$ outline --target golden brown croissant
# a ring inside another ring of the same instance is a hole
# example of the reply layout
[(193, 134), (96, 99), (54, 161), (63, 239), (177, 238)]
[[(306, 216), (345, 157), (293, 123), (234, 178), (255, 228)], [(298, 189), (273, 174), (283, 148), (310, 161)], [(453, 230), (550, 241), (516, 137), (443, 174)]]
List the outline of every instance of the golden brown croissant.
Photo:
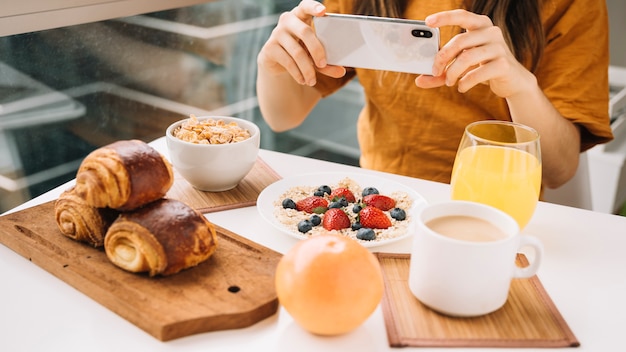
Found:
[(217, 237), (215, 227), (205, 217), (183, 202), (171, 199), (160, 199), (132, 212), (122, 213), (110, 227), (105, 237), (105, 251), (110, 261), (119, 267), (131, 272), (147, 272), (151, 277), (159, 274), (163, 276), (175, 274), (181, 270), (195, 266), (209, 258), (217, 248)]
[(66, 236), (77, 241), (87, 243), (95, 247), (102, 247), (104, 243), (104, 237), (108, 228), (117, 217), (118, 212), (108, 208), (95, 208), (86, 203), (85, 200), (77, 195), (74, 188), (70, 188), (62, 193), (55, 202), (54, 206), (56, 223), (61, 232)]
[(127, 140), (116, 142), (100, 148), (90, 153), (82, 162), (76, 176), (76, 193), (85, 199), (90, 206), (101, 208), (107, 207), (123, 211), (132, 210), (163, 197), (173, 184), (173, 172), (170, 163), (156, 150), (141, 140)]

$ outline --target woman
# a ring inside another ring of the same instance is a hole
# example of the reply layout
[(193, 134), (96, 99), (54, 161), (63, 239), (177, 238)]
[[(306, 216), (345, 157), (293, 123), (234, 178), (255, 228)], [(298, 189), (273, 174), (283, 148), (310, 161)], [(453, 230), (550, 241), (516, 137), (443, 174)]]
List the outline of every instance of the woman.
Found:
[[(608, 113), (608, 21), (605, 1), (592, 0), (465, 0), (426, 1), (412, 0), (327, 0), (324, 4), (311, 0), (303, 0), (295, 9), (282, 15), (274, 31), (258, 55), (257, 92), (262, 113), (269, 126), (276, 131), (283, 131), (299, 126), (320, 99), (336, 91), (356, 75), (364, 88), (366, 101), (357, 125), (362, 167), (449, 183), (456, 150), (465, 126), (473, 121), (487, 119), (510, 120), (536, 128), (541, 136), (544, 186), (554, 189), (569, 180), (577, 171), (579, 152), (612, 139)], [(326, 64), (324, 48), (317, 39), (311, 25), (313, 16), (322, 16), (327, 12), (363, 14), (424, 20), (429, 27), (440, 27), (442, 47), (435, 60), (432, 76), (416, 75), (332, 66)]]

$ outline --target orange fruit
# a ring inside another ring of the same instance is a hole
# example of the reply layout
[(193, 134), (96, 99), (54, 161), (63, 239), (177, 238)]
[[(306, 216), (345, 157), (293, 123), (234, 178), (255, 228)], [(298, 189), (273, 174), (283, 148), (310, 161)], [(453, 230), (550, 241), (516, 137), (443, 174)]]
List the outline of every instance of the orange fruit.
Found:
[(309, 332), (320, 335), (340, 335), (351, 331), (361, 325), (373, 312), (381, 301), (384, 289), (380, 264), (374, 255), (356, 241), (346, 237), (328, 234), (315, 236), (299, 242), (282, 257), (277, 266), (275, 280), (277, 295), (280, 303), (299, 325)]

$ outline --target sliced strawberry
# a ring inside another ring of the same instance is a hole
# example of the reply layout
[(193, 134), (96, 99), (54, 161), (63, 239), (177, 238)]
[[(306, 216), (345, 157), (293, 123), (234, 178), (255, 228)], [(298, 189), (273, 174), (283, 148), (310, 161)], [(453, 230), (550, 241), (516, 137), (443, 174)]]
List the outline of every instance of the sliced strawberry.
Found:
[(347, 188), (340, 187), (333, 190), (332, 191), (329, 197), (331, 201), (335, 201), (342, 197), (343, 197), (350, 203), (354, 203), (356, 200), (354, 195), (352, 191), (351, 191)]
[(384, 195), (376, 194), (371, 194), (363, 197), (363, 202), (369, 206), (373, 206), (384, 211), (387, 211), (395, 207), (396, 201), (392, 198)]
[(385, 229), (391, 227), (391, 221), (384, 212), (380, 209), (376, 207), (372, 206), (367, 206), (359, 212), (359, 217), (362, 228), (363, 227), (375, 229)]
[(342, 209), (336, 208), (330, 208), (324, 215), (322, 221), (322, 226), (327, 230), (338, 230), (351, 227), (350, 220), (348, 216)]
[(299, 211), (303, 211), (309, 213), (315, 213), (320, 214), (325, 212), (328, 207), (328, 201), (322, 197), (314, 196), (309, 197), (305, 198), (296, 202), (296, 209)]

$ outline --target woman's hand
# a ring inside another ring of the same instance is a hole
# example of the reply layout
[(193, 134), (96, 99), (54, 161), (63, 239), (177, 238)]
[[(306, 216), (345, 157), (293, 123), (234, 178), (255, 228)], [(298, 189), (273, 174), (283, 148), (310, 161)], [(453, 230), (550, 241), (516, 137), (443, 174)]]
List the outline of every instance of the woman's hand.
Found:
[(509, 98), (522, 91), (536, 87), (536, 78), (523, 65), (519, 63), (506, 44), (501, 29), (493, 25), (489, 17), (472, 13), (464, 10), (451, 10), (430, 15), (424, 20), (429, 27), (457, 26), (463, 28), (464, 32), (453, 37), (437, 54), (433, 67), (433, 76), (419, 76), (416, 80), (416, 85), (423, 88), (431, 88), (445, 85), (450, 86), (457, 84), (459, 92), (465, 92), (479, 84), (488, 84), (494, 93), (503, 98)]
[(316, 84), (316, 71), (332, 77), (342, 77), (346, 71), (344, 67), (327, 65), (325, 50), (311, 27), (313, 16), (324, 16), (326, 9), (321, 3), (311, 0), (302, 0), (297, 7), (288, 12), (281, 14), (278, 23), (270, 37), (261, 49), (257, 59), (258, 66), (263, 68), (269, 73), (277, 75), (286, 72), (299, 84), (312, 86)]
[(541, 136), (542, 154), (542, 183), (549, 188), (557, 188), (571, 178), (576, 173), (580, 148), (580, 133), (578, 127), (561, 115), (539, 87), (535, 76), (516, 60), (506, 43), (500, 28), (496, 27), (487, 16), (479, 15), (463, 10), (453, 10), (434, 14), (425, 18), (426, 24), (432, 27), (458, 26), (466, 30), (451, 39), (437, 54), (433, 67), (434, 76), (419, 76), (416, 80), (416, 85), (423, 88), (458, 85), (458, 91), (465, 92), (479, 84), (488, 84), (493, 93), (506, 100), (512, 120), (535, 128)]

